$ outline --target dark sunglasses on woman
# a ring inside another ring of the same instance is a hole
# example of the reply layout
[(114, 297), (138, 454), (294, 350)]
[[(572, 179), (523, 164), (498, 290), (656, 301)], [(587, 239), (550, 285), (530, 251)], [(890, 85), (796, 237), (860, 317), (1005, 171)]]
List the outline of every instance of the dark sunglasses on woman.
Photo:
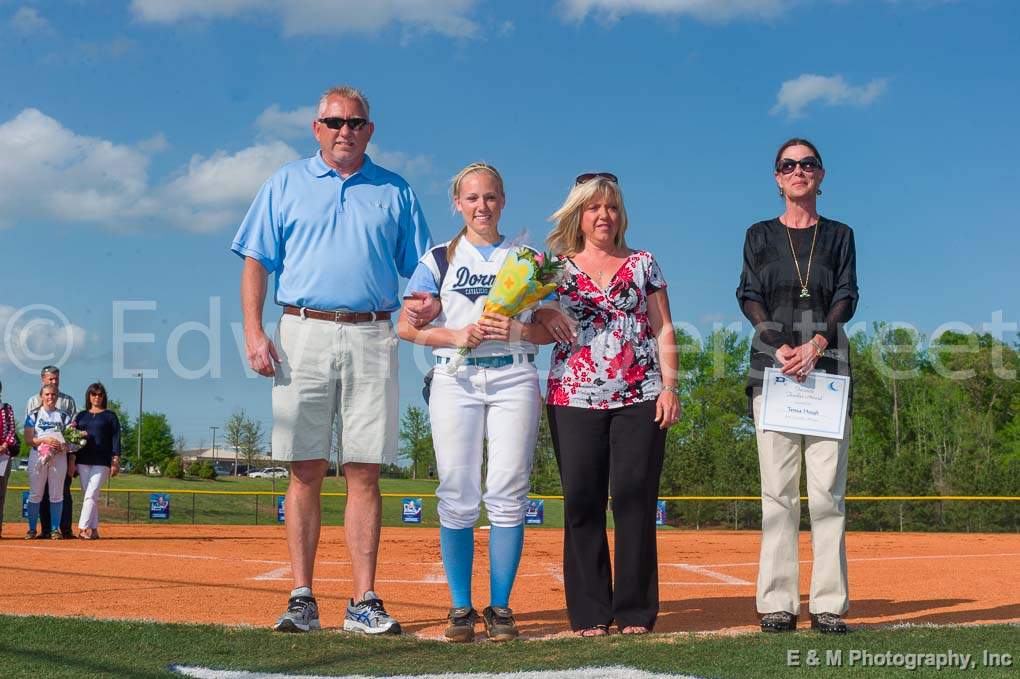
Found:
[(799, 161), (787, 158), (782, 159), (777, 165), (776, 170), (784, 175), (793, 173), (798, 164), (805, 173), (813, 173), (818, 169), (822, 167), (820, 162), (816, 157), (809, 156)]

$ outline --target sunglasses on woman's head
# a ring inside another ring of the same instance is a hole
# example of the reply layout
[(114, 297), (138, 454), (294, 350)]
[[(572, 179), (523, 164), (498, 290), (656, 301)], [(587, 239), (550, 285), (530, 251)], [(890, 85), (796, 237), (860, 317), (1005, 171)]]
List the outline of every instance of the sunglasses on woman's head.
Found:
[(575, 180), (575, 187), (597, 178), (604, 178), (614, 183), (618, 183), (618, 178), (613, 174), (606, 172), (600, 172), (596, 173), (587, 173), (579, 175)]
[(812, 155), (798, 161), (784, 157), (777, 165), (776, 170), (782, 174), (792, 174), (798, 165), (807, 173), (812, 173), (822, 167), (820, 161)]

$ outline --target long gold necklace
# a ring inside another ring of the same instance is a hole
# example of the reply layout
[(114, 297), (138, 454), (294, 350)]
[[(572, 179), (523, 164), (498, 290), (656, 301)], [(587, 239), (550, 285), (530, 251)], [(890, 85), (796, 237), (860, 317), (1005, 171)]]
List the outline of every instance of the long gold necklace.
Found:
[(801, 285), (800, 298), (810, 298), (810, 293), (808, 289), (808, 283), (810, 279), (810, 275), (818, 227), (819, 220), (814, 226), (811, 245), (807, 267), (806, 277), (802, 277), (798, 259), (794, 246), (790, 232), (790, 227), (783, 225), (786, 229), (798, 279)]

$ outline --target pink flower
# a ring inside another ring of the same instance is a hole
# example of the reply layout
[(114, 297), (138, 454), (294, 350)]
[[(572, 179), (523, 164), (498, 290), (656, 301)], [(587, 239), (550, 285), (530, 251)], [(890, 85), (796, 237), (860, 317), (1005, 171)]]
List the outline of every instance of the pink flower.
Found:
[(545, 257), (543, 253), (540, 253), (535, 256), (536, 265), (541, 266), (544, 264)]

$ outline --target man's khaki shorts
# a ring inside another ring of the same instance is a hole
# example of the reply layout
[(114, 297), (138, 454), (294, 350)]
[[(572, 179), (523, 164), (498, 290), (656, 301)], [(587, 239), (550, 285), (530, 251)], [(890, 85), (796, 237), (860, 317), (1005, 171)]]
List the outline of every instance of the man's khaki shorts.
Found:
[(352, 324), (282, 315), (274, 340), (282, 363), (276, 367), (272, 397), (273, 411), (272, 458), (281, 461), (330, 459), (332, 450), (332, 424), (336, 423), (342, 462), (383, 464), (396, 462), (398, 446), (398, 339), (389, 321)]

